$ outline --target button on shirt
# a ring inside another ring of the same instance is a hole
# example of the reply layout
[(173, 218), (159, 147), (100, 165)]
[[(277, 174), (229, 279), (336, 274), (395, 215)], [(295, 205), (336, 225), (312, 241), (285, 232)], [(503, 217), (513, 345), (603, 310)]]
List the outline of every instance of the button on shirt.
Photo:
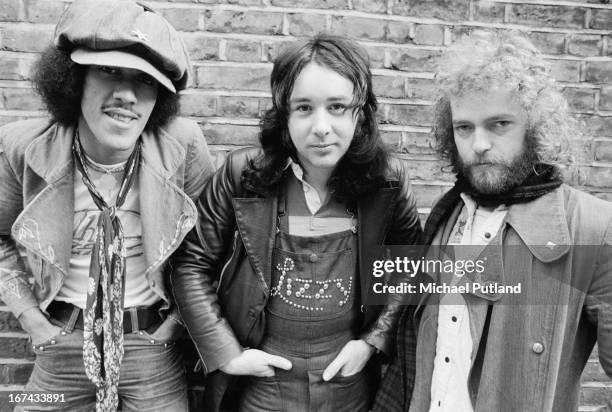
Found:
[[(469, 412), (473, 411), (468, 389), (468, 378), (472, 363), (473, 341), (470, 329), (470, 318), (465, 299), (459, 294), (447, 294), (441, 298), (438, 315), (436, 353), (432, 378), (430, 412)], [(504, 205), (491, 209), (479, 207), (467, 194), (461, 194), (464, 206), (449, 238), (448, 245), (486, 245), (492, 240), (500, 229), (508, 210)], [(455, 284), (461, 279), (456, 276), (452, 276), (451, 284)], [(470, 256), (468, 258), (474, 259), (478, 256)]]

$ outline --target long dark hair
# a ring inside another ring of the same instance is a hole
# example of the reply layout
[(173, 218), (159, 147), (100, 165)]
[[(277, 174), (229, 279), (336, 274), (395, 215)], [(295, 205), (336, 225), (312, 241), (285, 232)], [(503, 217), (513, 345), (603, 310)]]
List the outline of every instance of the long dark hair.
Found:
[[(59, 49), (51, 44), (41, 55), (33, 68), (32, 78), (35, 88), (42, 98), (50, 114), (54, 120), (66, 126), (75, 125), (81, 113), (81, 102), (85, 77), (87, 70), (87, 66), (77, 64), (70, 59), (70, 51)], [(169, 119), (178, 113), (179, 105), (179, 95), (171, 92), (160, 85), (155, 105), (144, 129), (152, 131), (166, 124)]]
[(263, 152), (261, 156), (252, 160), (242, 174), (242, 184), (247, 189), (265, 196), (271, 194), (281, 179), (289, 157), (298, 162), (297, 153), (288, 132), (289, 100), (296, 79), (306, 65), (312, 62), (332, 70), (351, 81), (354, 87), (353, 106), (358, 119), (354, 137), (348, 150), (334, 170), (328, 184), (335, 199), (348, 202), (354, 202), (364, 195), (377, 189), (384, 181), (388, 158), (388, 152), (381, 139), (376, 119), (377, 101), (372, 89), (372, 80), (367, 53), (356, 43), (345, 38), (327, 35), (319, 35), (307, 41), (295, 42), (282, 51), (275, 61), (271, 76), (272, 106), (264, 115), (260, 123), (261, 129), (259, 139)]

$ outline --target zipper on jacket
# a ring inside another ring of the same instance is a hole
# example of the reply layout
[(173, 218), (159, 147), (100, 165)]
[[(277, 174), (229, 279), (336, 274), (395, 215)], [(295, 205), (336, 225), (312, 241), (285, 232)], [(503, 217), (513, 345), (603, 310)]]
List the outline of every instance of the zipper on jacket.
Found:
[(237, 246), (238, 236), (238, 229), (234, 230), (233, 240), (232, 245), (233, 243), (233, 248), (232, 253), (229, 258), (224, 265), (221, 271), (221, 272), (217, 286), (216, 291), (216, 293), (218, 293), (221, 285), (222, 284), (222, 280), (229, 263), (233, 261), (238, 248)]

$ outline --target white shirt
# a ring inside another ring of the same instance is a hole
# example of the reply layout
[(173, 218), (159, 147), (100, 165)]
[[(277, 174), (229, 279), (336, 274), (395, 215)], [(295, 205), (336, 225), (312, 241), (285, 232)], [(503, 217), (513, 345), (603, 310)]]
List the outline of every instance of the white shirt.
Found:
[[(431, 395), (430, 412), (474, 412), (468, 389), (468, 379), (472, 362), (473, 342), (470, 327), (470, 318), (465, 299), (460, 294), (444, 295), (440, 301), (438, 317), (436, 352), (431, 387)], [(486, 245), (492, 240), (500, 229), (508, 210), (504, 205), (498, 207), (494, 210), (478, 206), (471, 197), (462, 193), (461, 196), (464, 202), (464, 206), (450, 236), (449, 244), (462, 245)], [(452, 285), (457, 283), (460, 278), (453, 275)], [(460, 239), (459, 243), (451, 241), (451, 239)]]
[[(92, 250), (96, 235), (98, 218), (100, 213), (82, 179), (81, 172), (76, 169), (74, 179), (74, 193), (75, 199), (74, 210), (72, 248), (68, 273), (58, 293), (56, 300), (71, 303), (80, 308), (84, 309), (86, 305), (88, 281)], [(124, 203), (117, 212), (124, 230), (124, 240), (126, 248), (126, 270), (124, 307), (149, 306), (159, 301), (160, 297), (150, 288), (145, 275), (146, 263), (144, 259), (142, 240), (142, 228), (140, 216), (140, 209), (138, 179), (135, 179), (127, 195)], [(97, 190), (103, 197), (107, 204), (111, 205), (115, 203), (123, 173), (105, 174), (89, 168), (88, 172)], [(108, 169), (113, 167), (103, 166)], [(94, 162), (89, 158), (90, 163)]]

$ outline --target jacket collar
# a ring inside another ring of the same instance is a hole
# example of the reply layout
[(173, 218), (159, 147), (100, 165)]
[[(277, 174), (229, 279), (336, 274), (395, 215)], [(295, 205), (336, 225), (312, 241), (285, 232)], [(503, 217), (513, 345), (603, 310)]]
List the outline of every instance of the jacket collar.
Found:
[[(238, 229), (248, 257), (258, 276), (265, 286), (267, 294), (271, 282), (272, 258), (277, 222), (278, 204), (277, 206), (278, 195), (264, 198), (236, 198), (232, 200)], [(390, 203), (399, 189), (395, 187), (382, 188), (373, 195), (362, 200), (358, 206), (359, 253), (360, 265), (364, 255), (364, 249), (373, 245), (382, 245), (394, 206)], [(367, 297), (369, 289), (367, 284), (372, 280), (370, 276), (361, 276), (362, 302)]]
[[(26, 206), (13, 225), (13, 235), (23, 246), (44, 258), (65, 274), (68, 272), (72, 241), (74, 200), (74, 165), (72, 157), (72, 145), (75, 127), (65, 127), (58, 124), (34, 140), (26, 149), (25, 158), (28, 167), (44, 180), (47, 184)], [(193, 203), (176, 184), (169, 181), (185, 161), (186, 156), (185, 151), (178, 141), (164, 131), (160, 129), (158, 134), (146, 132), (142, 135), (142, 158), (139, 171), (140, 199), (141, 215), (144, 253), (148, 271), (158, 267), (178, 245), (178, 240), (194, 226), (196, 219), (196, 209)], [(55, 219), (48, 219), (51, 213)], [(180, 185), (182, 180), (178, 179)]]
[(530, 202), (512, 205), (509, 210), (506, 221), (514, 230), (536, 258), (545, 263), (551, 262), (558, 259), (568, 252), (570, 247), (570, 237), (564, 203), (563, 186), (562, 186)]
[[(44, 134), (34, 140), (26, 149), (25, 158), (27, 165), (37, 174), (50, 184), (61, 178), (68, 172), (73, 170), (72, 145), (75, 129), (72, 125), (67, 127), (58, 124), (56, 128), (51, 128)], [(142, 133), (142, 157), (152, 171), (164, 179), (168, 178), (174, 175), (179, 167), (185, 160), (185, 152), (179, 142), (163, 130), (159, 129), (158, 136), (148, 130)]]

